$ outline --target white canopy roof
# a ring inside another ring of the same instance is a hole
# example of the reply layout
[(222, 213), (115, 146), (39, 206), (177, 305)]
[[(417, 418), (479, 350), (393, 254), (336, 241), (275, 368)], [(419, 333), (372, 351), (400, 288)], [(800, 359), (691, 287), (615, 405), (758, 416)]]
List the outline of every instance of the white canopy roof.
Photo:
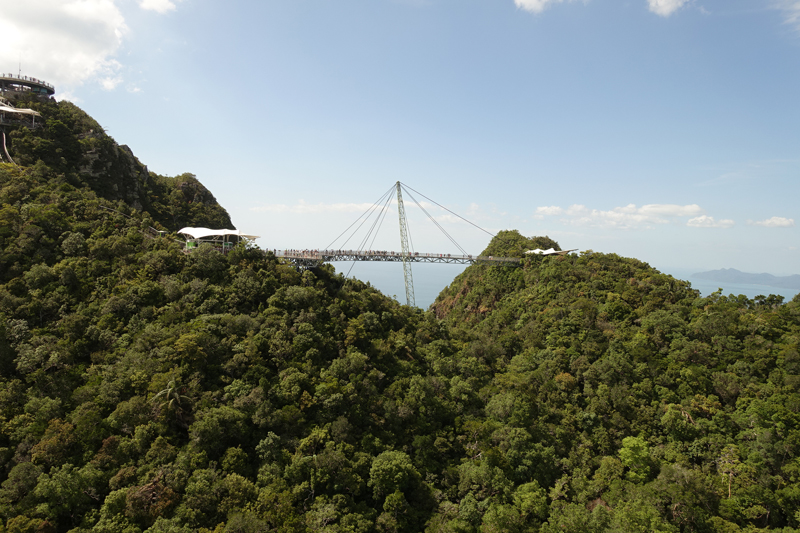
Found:
[(551, 255), (557, 253), (557, 251), (553, 248), (552, 248), (545, 250), (537, 248), (537, 249), (527, 251), (526, 254), (547, 255)]
[(577, 250), (575, 249), (569, 250), (557, 251), (553, 248), (545, 250), (540, 249), (536, 249), (527, 251), (526, 254), (547, 255), (565, 255), (570, 252)]
[(192, 239), (199, 239), (219, 237), (235, 236), (246, 239), (258, 239), (260, 236), (246, 234), (234, 229), (217, 229), (186, 227), (178, 231), (179, 234), (184, 235)]
[(1, 104), (0, 105), (0, 112), (3, 112), (36, 116), (40, 116), (39, 112), (29, 109), (20, 109)]

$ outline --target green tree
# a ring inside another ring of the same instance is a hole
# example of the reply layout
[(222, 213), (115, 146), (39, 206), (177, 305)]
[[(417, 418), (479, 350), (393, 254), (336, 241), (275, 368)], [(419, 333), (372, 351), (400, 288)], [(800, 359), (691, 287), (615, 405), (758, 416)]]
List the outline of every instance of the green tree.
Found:
[(640, 437), (625, 437), (622, 442), (623, 446), (619, 451), (620, 460), (624, 466), (628, 468), (626, 476), (630, 480), (637, 483), (645, 482), (650, 474), (650, 463), (649, 448), (645, 440)]
[(186, 427), (186, 420), (185, 415), (191, 404), (191, 400), (187, 395), (183, 394), (186, 390), (184, 386), (179, 385), (176, 380), (170, 380), (165, 388), (160, 391), (153, 397), (151, 401), (156, 404), (159, 411), (174, 416), (181, 426)]

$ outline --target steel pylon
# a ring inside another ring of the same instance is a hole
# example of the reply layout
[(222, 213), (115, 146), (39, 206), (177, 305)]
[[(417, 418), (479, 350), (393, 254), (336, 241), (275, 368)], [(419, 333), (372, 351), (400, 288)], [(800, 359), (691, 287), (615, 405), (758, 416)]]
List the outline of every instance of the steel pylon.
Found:
[(403, 267), (407, 305), (415, 307), (415, 302), (412, 271), (411, 268), (410, 254), (408, 242), (408, 231), (407, 222), (401, 190), (401, 183), (398, 181), (396, 185), (401, 243), (401, 256)]

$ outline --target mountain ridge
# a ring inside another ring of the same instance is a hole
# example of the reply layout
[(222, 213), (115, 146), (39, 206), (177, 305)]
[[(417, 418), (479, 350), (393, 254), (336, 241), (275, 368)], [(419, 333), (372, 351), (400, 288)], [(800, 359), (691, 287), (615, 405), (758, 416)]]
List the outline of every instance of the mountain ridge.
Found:
[(767, 273), (758, 273), (760, 274), (742, 272), (733, 268), (725, 268), (715, 270), (697, 273), (691, 276), (698, 279), (724, 283), (731, 283), (761, 285), (777, 288), (800, 290), (800, 274), (796, 274), (788, 276), (777, 276)]

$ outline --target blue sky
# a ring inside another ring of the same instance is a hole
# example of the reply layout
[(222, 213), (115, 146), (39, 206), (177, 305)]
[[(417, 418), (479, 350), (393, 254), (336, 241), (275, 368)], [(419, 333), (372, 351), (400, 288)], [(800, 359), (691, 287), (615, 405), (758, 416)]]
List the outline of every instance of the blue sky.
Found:
[[(266, 248), (318, 248), (326, 246), (398, 179), (490, 231), (517, 229), (526, 235), (550, 235), (565, 248), (590, 249), (639, 258), (667, 273), (727, 268), (784, 275), (800, 273), (799, 212), (800, 175), (800, 0), (369, 0), (274, 0), (219, 2), (192, 0), (0, 0), (0, 33), (10, 38), (0, 53), (0, 71), (22, 72), (55, 83), (59, 97), (77, 102), (157, 174), (194, 173), (227, 209), (238, 229), (263, 235), (258, 244)], [(449, 253), (456, 250), (412, 204), (407, 210), (416, 250)], [(481, 252), (488, 237), (433, 206), (428, 207), (469, 252)], [(400, 248), (395, 213), (384, 226), (375, 247)]]

